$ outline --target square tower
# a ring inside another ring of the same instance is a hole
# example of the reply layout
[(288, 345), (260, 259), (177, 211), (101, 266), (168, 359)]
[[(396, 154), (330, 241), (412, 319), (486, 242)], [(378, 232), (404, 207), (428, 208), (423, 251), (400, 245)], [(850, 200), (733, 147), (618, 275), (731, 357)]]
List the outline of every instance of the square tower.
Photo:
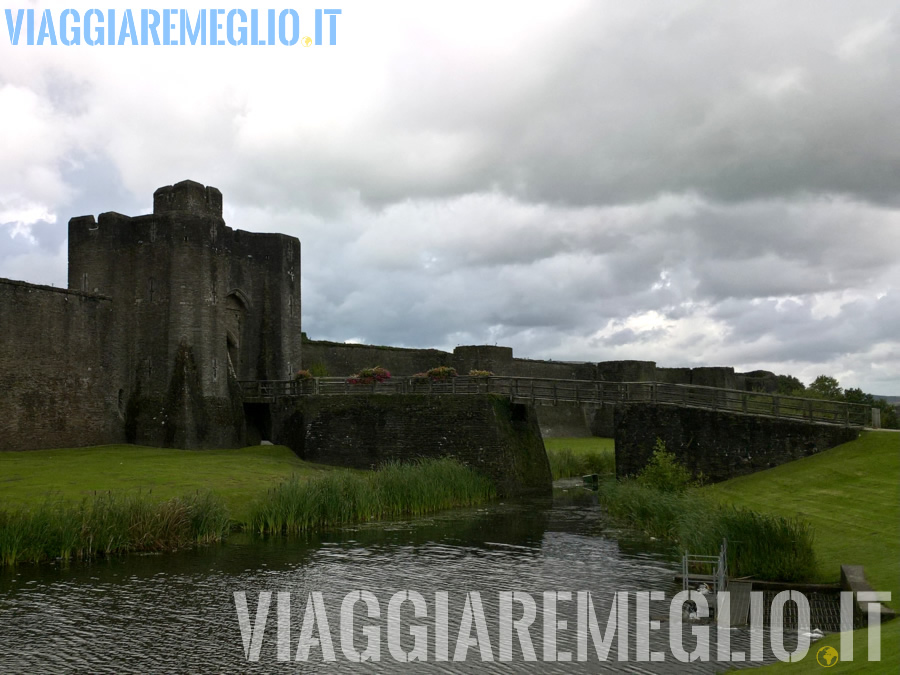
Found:
[(224, 225), (221, 192), (191, 180), (155, 190), (153, 214), (133, 217), (110, 212), (69, 220), (69, 288), (105, 294), (113, 298), (119, 375), (127, 404), (125, 418), (127, 437), (132, 442), (175, 447), (236, 447), (244, 442), (244, 419), (239, 380), (288, 379), (300, 363), (301, 336), (300, 241), (287, 235), (244, 232)]

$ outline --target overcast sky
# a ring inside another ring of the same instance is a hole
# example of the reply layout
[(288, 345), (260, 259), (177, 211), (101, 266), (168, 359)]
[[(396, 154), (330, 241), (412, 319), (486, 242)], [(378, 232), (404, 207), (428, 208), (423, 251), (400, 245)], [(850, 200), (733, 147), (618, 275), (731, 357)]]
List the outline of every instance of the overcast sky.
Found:
[[(563, 360), (645, 359), (666, 366), (724, 365), (793, 374), (807, 383), (822, 372), (876, 394), (900, 395), (900, 9), (891, 1), (584, 1), (336, 0), (328, 4), (262, 5), (298, 9), (303, 34), (312, 35), (315, 7), (339, 8), (337, 46), (11, 47), (4, 16), (0, 31), (0, 277), (65, 286), (67, 219), (112, 210), (136, 216), (151, 211), (153, 189), (188, 178), (222, 189), (227, 224), (238, 229), (291, 233), (303, 242), (303, 329), (314, 339), (450, 349), (462, 343), (512, 345), (517, 356)], [(70, 6), (80, 10), (141, 5), (110, 2)]]

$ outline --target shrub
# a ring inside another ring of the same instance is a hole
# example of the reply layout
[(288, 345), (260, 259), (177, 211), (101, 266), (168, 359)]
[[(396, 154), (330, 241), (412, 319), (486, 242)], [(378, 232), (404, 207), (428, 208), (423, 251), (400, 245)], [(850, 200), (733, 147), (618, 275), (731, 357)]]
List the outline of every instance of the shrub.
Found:
[(667, 451), (665, 444), (661, 439), (657, 438), (653, 455), (647, 464), (637, 476), (637, 481), (642, 485), (656, 489), (662, 492), (669, 492), (682, 493), (696, 483), (688, 469), (678, 462), (674, 454)]
[(294, 380), (301, 380), (299, 381), (305, 380), (312, 379), (313, 375), (311, 374), (309, 370), (305, 370), (301, 369), (296, 372), (294, 376)]
[(329, 376), (329, 372), (326, 364), (322, 362), (316, 362), (309, 366), (309, 372), (312, 377), (317, 378), (323, 378)]
[(351, 376), (347, 381), (351, 384), (361, 384), (366, 385), (383, 382), (391, 378), (391, 373), (386, 369), (379, 366), (372, 368), (366, 368)]
[(433, 380), (438, 381), (458, 377), (457, 369), (447, 366), (439, 366), (426, 371), (425, 376)]
[(491, 371), (485, 370), (471, 369), (468, 374), (471, 377), (491, 377), (495, 374)]

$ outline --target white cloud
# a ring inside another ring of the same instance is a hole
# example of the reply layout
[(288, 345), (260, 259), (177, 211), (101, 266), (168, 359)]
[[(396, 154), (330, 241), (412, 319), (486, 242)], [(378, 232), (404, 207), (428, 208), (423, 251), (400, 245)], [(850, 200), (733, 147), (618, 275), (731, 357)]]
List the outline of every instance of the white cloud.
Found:
[(791, 372), (806, 380), (826, 371), (882, 393), (900, 393), (897, 298), (900, 275), (900, 163), (895, 140), (900, 137), (900, 79), (896, 11), (890, 2), (604, 2), (373, 2), (343, 1), (338, 47), (13, 48), (0, 36), (0, 237), (0, 274), (40, 282), (65, 282), (64, 225), (69, 216), (111, 209), (146, 213), (154, 188), (189, 177), (221, 188), (231, 226), (295, 234), (303, 243), (304, 327), (312, 337), (447, 348), (466, 342), (510, 344), (523, 356), (563, 359), (647, 358), (665, 365), (713, 364)]

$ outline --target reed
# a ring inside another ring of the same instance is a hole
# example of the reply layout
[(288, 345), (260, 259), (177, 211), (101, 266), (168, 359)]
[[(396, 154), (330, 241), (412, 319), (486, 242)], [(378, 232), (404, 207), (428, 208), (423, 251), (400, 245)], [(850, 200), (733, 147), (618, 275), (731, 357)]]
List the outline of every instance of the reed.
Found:
[(374, 472), (335, 471), (306, 480), (293, 478), (280, 484), (255, 503), (251, 511), (250, 528), (259, 534), (299, 533), (357, 522), (429, 513), (448, 508), (481, 504), (495, 496), (495, 489), (490, 480), (452, 459), (431, 459), (405, 464), (390, 462)]
[(35, 508), (0, 511), (0, 565), (14, 565), (21, 562), (39, 562), (56, 559), (66, 562), (72, 559), (85, 559), (134, 551), (168, 551), (199, 543), (208, 543), (221, 540), (231, 526), (227, 511), (220, 501), (210, 494), (199, 492), (190, 496), (159, 502), (142, 493), (128, 494), (98, 494), (77, 504), (47, 501)]
[(728, 571), (730, 576), (752, 576), (763, 579), (785, 581), (801, 581), (815, 578), (816, 568), (812, 530), (809, 524), (799, 519), (759, 513), (748, 509), (740, 509), (719, 504), (703, 495), (694, 487), (681, 493), (662, 490), (633, 480), (609, 481), (601, 485), (598, 497), (616, 521), (655, 537), (668, 540), (693, 554), (717, 555), (723, 538), (728, 540)]
[(752, 576), (763, 579), (783, 581), (808, 581), (816, 577), (817, 570), (812, 527), (801, 519), (760, 513), (744, 508), (717, 505), (709, 511), (687, 511), (679, 522), (679, 542), (683, 548), (697, 554), (715, 555), (724, 537), (728, 542), (728, 560), (729, 574), (733, 576)]

